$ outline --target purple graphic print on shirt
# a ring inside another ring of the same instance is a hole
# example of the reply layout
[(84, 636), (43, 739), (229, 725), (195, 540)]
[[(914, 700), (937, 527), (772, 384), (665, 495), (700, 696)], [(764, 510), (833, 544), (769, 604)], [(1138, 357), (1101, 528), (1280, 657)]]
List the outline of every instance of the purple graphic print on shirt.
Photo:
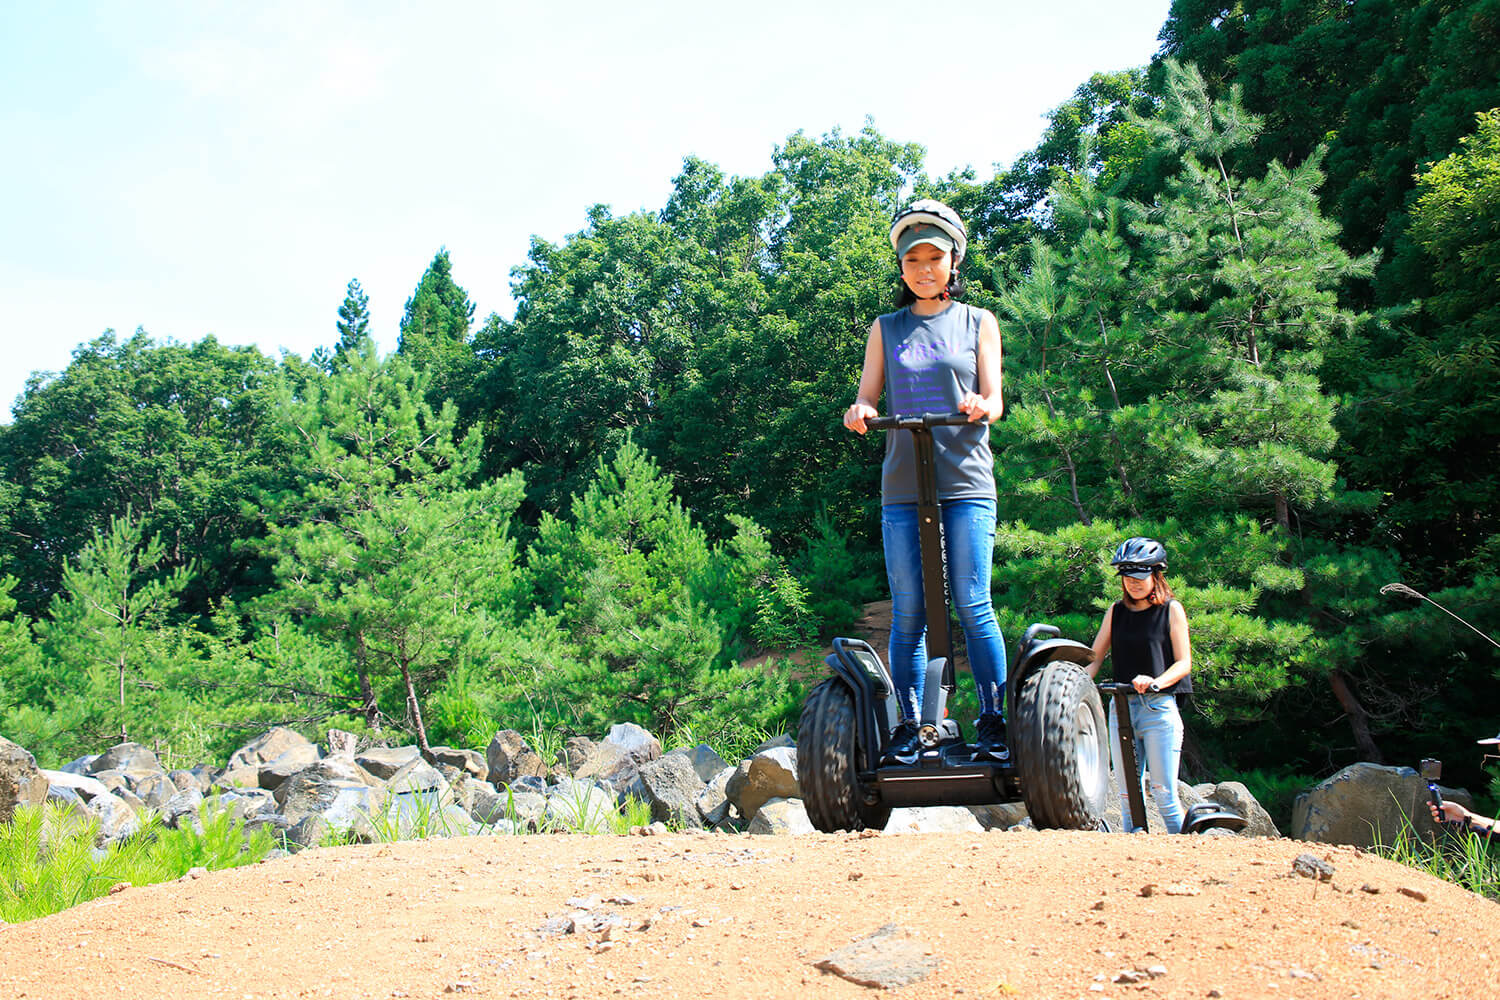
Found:
[(918, 415), (926, 413), (945, 413), (949, 411), (949, 394), (944, 388), (953, 384), (956, 369), (972, 368), (972, 359), (965, 363), (960, 356), (973, 350), (962, 331), (953, 330), (927, 339), (914, 342), (909, 340), (895, 346), (893, 354), (898, 364), (890, 374), (891, 413), (903, 415)]

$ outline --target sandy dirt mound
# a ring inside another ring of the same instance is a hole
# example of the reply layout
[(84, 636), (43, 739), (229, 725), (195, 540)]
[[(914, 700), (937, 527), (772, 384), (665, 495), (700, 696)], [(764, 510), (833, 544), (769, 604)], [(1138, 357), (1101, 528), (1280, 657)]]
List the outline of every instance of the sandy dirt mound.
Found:
[[(1496, 904), (1416, 871), (1356, 851), (1281, 840), (1016, 831), (983, 834), (762, 837), (719, 835), (481, 838), (320, 850), (175, 883), (126, 890), (45, 919), (0, 928), (0, 997), (610, 997), (864, 997), (878, 992), (819, 967), (821, 960), (890, 924), (888, 957), (925, 977), (892, 993), (924, 997), (1448, 997), (1493, 995), (1499, 944)], [(1333, 866), (1331, 882), (1295, 874), (1293, 860), (1306, 851)]]

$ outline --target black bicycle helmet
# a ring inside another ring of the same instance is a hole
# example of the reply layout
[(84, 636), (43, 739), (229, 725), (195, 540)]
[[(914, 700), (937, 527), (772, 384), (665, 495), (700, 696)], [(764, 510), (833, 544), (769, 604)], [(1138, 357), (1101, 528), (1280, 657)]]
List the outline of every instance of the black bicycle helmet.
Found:
[(1116, 550), (1111, 561), (1120, 575), (1140, 579), (1150, 578), (1153, 570), (1165, 571), (1167, 566), (1165, 546), (1153, 539), (1144, 537), (1133, 537), (1122, 542)]
[(890, 230), (890, 240), (894, 250), (901, 255), (901, 234), (913, 226), (926, 225), (935, 226), (951, 241), (954, 256), (953, 265), (955, 272), (965, 257), (967, 245), (967, 235), (965, 227), (957, 213), (943, 203), (933, 199), (922, 199), (913, 203), (896, 214)]

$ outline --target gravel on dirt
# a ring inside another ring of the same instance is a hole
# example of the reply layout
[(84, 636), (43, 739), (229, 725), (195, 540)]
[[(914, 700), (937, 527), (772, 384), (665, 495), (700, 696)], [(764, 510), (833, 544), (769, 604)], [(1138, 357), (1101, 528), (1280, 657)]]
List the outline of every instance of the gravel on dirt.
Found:
[[(982, 834), (753, 836), (725, 835), (488, 837), (323, 849), (167, 884), (126, 889), (44, 919), (0, 927), (0, 998), (595, 997), (831, 997), (1099, 998), (1430, 997), (1492, 996), (1500, 969), (1497, 904), (1414, 870), (1357, 850), (1282, 840), (1017, 830)], [(901, 941), (904, 951), (883, 956), (909, 971), (909, 985), (879, 990), (840, 974), (856, 941)], [(1307, 852), (1332, 870), (1331, 877), (1304, 877), (1293, 866)]]

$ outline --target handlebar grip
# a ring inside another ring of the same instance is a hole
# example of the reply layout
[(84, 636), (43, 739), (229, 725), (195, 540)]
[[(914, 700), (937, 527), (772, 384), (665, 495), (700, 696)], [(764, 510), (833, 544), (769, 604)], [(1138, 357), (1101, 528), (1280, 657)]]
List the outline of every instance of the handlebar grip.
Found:
[(867, 429), (879, 430), (929, 428), (936, 426), (961, 426), (971, 422), (968, 415), (960, 412), (944, 414), (929, 413), (918, 415), (895, 415), (866, 418), (865, 422)]

